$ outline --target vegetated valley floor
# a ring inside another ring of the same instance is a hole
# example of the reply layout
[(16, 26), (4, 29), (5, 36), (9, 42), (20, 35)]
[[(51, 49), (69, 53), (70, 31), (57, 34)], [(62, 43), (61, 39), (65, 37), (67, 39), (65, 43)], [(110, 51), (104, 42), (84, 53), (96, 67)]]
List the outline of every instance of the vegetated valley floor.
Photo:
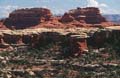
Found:
[(76, 56), (71, 56), (67, 57), (67, 54), (70, 54), (66, 52), (61, 52), (64, 48), (61, 47), (60, 42), (55, 42), (57, 43), (51, 43), (43, 47), (40, 47), (40, 49), (24, 49), (20, 47), (16, 48), (16, 51), (12, 52), (0, 52), (0, 77), (3, 78), (120, 78), (120, 55), (111, 48), (107, 46), (103, 52), (102, 49), (92, 49), (92, 47), (89, 47), (89, 52), (86, 53), (80, 56), (74, 57)]

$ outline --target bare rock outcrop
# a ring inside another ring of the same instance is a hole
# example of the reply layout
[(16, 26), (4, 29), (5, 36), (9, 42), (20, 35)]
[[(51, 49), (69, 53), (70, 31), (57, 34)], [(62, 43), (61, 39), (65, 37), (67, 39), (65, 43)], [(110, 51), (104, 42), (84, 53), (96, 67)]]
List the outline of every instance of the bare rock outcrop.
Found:
[(83, 22), (84, 22), (88, 24), (99, 24), (103, 22), (106, 22), (106, 19), (100, 14), (100, 10), (98, 8), (92, 7), (89, 7), (85, 8), (79, 8), (70, 10), (69, 12), (64, 14), (60, 21), (63, 22), (72, 22), (74, 18), (76, 21)]
[(0, 21), (0, 29), (3, 30), (8, 29), (3, 23), (3, 21)]
[(74, 17), (69, 14), (70, 13), (65, 13), (61, 19), (61, 22), (70, 22), (74, 21)]
[[(59, 44), (60, 46), (64, 46), (64, 45), (68, 44), (70, 45), (65, 46), (70, 48), (69, 50), (71, 51), (72, 55), (76, 55), (74, 54), (80, 55), (88, 49), (87, 47), (87, 43), (86, 41), (88, 37), (87, 38), (87, 34), (84, 33), (83, 30), (87, 32), (89, 32), (87, 28), (87, 30), (85, 29), (54, 29), (56, 28), (52, 29), (40, 28), (38, 29), (33, 29), (17, 30), (4, 30), (0, 32), (0, 51), (8, 51), (8, 50), (10, 51), (20, 47), (36, 48), (37, 49), (41, 47), (45, 46), (52, 43), (60, 42)], [(65, 41), (67, 40), (67, 42), (63, 42)]]
[(3, 23), (7, 28), (13, 29), (17, 29), (32, 28), (49, 27), (54, 28), (69, 27), (69, 28), (72, 27), (89, 27), (94, 25), (96, 26), (93, 27), (98, 27), (98, 25), (97, 25), (94, 24), (100, 24), (99, 26), (108, 26), (113, 24), (109, 22), (100, 14), (100, 10), (98, 8), (92, 7), (88, 7), (86, 8), (79, 8), (70, 10), (62, 16), (58, 17), (57, 16), (53, 16), (50, 10), (45, 8), (33, 8), (27, 9), (29, 8), (24, 9), (20, 9), (16, 10), (9, 14), (9, 17), (4, 20)]
[(6, 19), (4, 23), (8, 28), (11, 28), (13, 26), (16, 28), (24, 28), (36, 25), (43, 22), (48, 21), (49, 21), (52, 15), (52, 14), (49, 9), (41, 8), (35, 8), (27, 9), (29, 8), (25, 9), (22, 9), (16, 10), (11, 13), (10, 12), (9, 18)]
[[(85, 35), (88, 34), (92, 31), (96, 31), (94, 27), (102, 27), (102, 25), (105, 29), (105, 26), (111, 25), (111, 23), (106, 21), (106, 20), (100, 13), (99, 9), (94, 7), (88, 7), (86, 8), (79, 8), (71, 10), (67, 13), (66, 13), (61, 17), (53, 16), (49, 9), (41, 8), (22, 9), (16, 10), (11, 13), (10, 14), (8, 18), (3, 21), (0, 21), (0, 26), (2, 29), (5, 25), (8, 29), (9, 28), (13, 30), (4, 30), (0, 32), (0, 48), (7, 48), (7, 49), (11, 48), (11, 51), (14, 47), (12, 48), (10, 47), (15, 46), (28, 46), (33, 48), (35, 47), (39, 48), (41, 46), (48, 45), (50, 41), (51, 42), (57, 42), (61, 41), (62, 42), (61, 38), (66, 37), (68, 38), (68, 34), (72, 34), (73, 35), (69, 35), (69, 39), (67, 40), (69, 45), (66, 47), (70, 47), (71, 52), (76, 54), (79, 55), (86, 51), (87, 51), (87, 41), (93, 42), (92, 43), (91, 45), (101, 47), (103, 44), (106, 38), (106, 30), (105, 33), (95, 35), (90, 37), (90, 40), (87, 39), (89, 38)], [(27, 28), (29, 29), (21, 30), (15, 30), (18, 29), (25, 29), (23, 28)], [(89, 28), (89, 29), (87, 28), (88, 26)], [(96, 44), (98, 45), (93, 45)], [(83, 34), (84, 32), (85, 34)], [(52, 29), (49, 29), (50, 28)], [(90, 29), (91, 28), (93, 29)]]

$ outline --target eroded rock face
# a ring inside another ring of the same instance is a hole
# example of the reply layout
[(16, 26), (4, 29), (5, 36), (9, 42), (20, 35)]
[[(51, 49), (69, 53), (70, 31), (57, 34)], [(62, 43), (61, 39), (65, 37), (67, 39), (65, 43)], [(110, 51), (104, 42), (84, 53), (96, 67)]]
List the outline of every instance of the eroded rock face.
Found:
[[(4, 51), (3, 50), (7, 51), (10, 50), (8, 51), (14, 50), (14, 47), (17, 47), (26, 46), (30, 48), (34, 48), (38, 49), (42, 47), (47, 46), (49, 44), (57, 42), (61, 44), (59, 45), (64, 48), (61, 49), (67, 53), (66, 56), (70, 55), (74, 55), (77, 56), (82, 54), (86, 52), (87, 50), (88, 52), (88, 46), (90, 46), (94, 48), (99, 48), (104, 47), (104, 45), (107, 39), (108, 40), (109, 40), (109, 36), (114, 37), (110, 34), (115, 34), (117, 33), (116, 32), (112, 32), (112, 33), (110, 31), (106, 30), (97, 30), (99, 29), (93, 30), (96, 28), (90, 29), (81, 29), (83, 28), (77, 29), (53, 29), (55, 30), (51, 29), (43, 29), (41, 28), (38, 30), (33, 29), (29, 30), (31, 29), (27, 30), (29, 29), (23, 30), (14, 30), (16, 31), (10, 30), (12, 31), (8, 30), (0, 31), (0, 51)], [(119, 35), (119, 32), (117, 32), (118, 35)], [(116, 38), (115, 38), (113, 39), (118, 39)], [(119, 37), (117, 36), (116, 36), (115, 37)], [(60, 52), (62, 52), (61, 50)]]
[(78, 56), (84, 53), (88, 50), (87, 43), (86, 39), (88, 38), (82, 38), (70, 37), (70, 49), (75, 56)]
[(88, 45), (89, 45), (95, 48), (99, 48), (103, 47), (103, 46), (107, 40), (108, 38), (109, 40), (108, 36), (109, 37), (111, 33), (109, 32), (111, 31), (102, 31), (94, 33), (94, 35), (88, 39)]
[[(16, 10), (11, 13), (10, 12), (9, 18), (3, 21), (5, 26), (6, 25), (9, 28), (13, 29), (30, 28), (31, 28), (28, 33), (27, 30), (11, 30), (11, 31), (9, 30), (3, 33), (3, 32), (0, 33), (4, 36), (0, 37), (0, 47), (11, 48), (11, 45), (15, 44), (28, 46), (38, 48), (38, 46), (42, 46), (46, 45), (50, 42), (57, 42), (61, 41), (62, 42), (61, 38), (65, 36), (69, 33), (75, 33), (73, 38), (69, 36), (68, 43), (72, 53), (74, 54), (75, 53), (79, 55), (80, 54), (87, 50), (87, 46), (86, 37), (81, 37), (81, 33), (83, 32), (86, 33), (90, 33), (86, 31), (90, 29), (87, 29), (81, 32), (83, 26), (84, 27), (91, 27), (93, 26), (98, 27), (104, 24), (104, 26), (106, 25), (107, 27), (108, 23), (106, 20), (100, 13), (100, 12), (98, 8), (90, 7), (87, 8), (79, 8), (71, 10), (67, 13), (66, 13), (61, 17), (56, 17), (51, 14), (50, 10), (44, 8), (40, 8), (22, 9)], [(91, 40), (93, 46), (101, 46), (104, 42), (106, 38), (106, 35), (103, 33), (98, 35), (93, 36), (92, 41)], [(43, 27), (43, 28), (48, 27), (48, 28), (47, 28), (43, 30), (40, 28), (39, 32), (35, 29), (38, 29), (39, 27)], [(49, 28), (53, 28), (52, 27), (57, 29), (58, 28), (63, 27), (63, 28), (59, 30), (60, 29), (56, 30), (48, 29)], [(3, 26), (1, 22), (0, 24), (1, 28)], [(81, 29), (75, 29), (75, 27), (77, 28), (81, 27)], [(68, 30), (66, 29), (71, 28)], [(66, 28), (64, 29), (63, 29), (64, 27)], [(76, 37), (74, 36), (77, 35)], [(98, 45), (93, 45), (96, 44)], [(94, 27), (93, 29), (95, 29)]]
[[(58, 44), (62, 47), (64, 45), (69, 44), (65, 47), (69, 47), (71, 52), (70, 54), (73, 55), (78, 54), (76, 55), (80, 55), (87, 49), (86, 34), (82, 35), (81, 34), (80, 32), (79, 35), (75, 34), (71, 35), (70, 33), (76, 33), (70, 29), (66, 30), (68, 29), (42, 29), (41, 28), (38, 30), (34, 30), (36, 29), (30, 30), (31, 29), (27, 30), (28, 29), (24, 30), (5, 30), (0, 32), (0, 51), (8, 51), (8, 50), (10, 51), (15, 49), (15, 47), (23, 47), (21, 46), (25, 47), (25, 46), (29, 48), (34, 48), (38, 49), (42, 47), (47, 46), (49, 44), (56, 43), (60, 43)], [(62, 50), (65, 50), (63, 49), (61, 50), (61, 54), (63, 52)], [(63, 42), (66, 40), (68, 42)], [(76, 32), (79, 30), (75, 30)]]
[(11, 28), (13, 26), (16, 28), (24, 28), (36, 25), (43, 22), (48, 21), (49, 21), (52, 15), (52, 14), (49, 9), (41, 8), (32, 8), (30, 9), (22, 9), (16, 10), (11, 13), (10, 12), (9, 18), (6, 19), (4, 23), (8, 28)]
[(3, 21), (0, 21), (0, 29), (4, 30), (7, 29), (8, 29), (3, 23)]
[[(69, 22), (73, 21), (74, 18), (76, 21), (82, 22), (81, 21), (86, 23), (89, 24), (99, 24), (103, 22), (106, 22), (106, 20), (100, 13), (99, 9), (94, 7), (89, 7), (87, 8), (79, 8), (70, 10), (69, 12), (64, 14), (60, 21), (63, 22)], [(66, 21), (69, 20), (71, 21)]]
[[(53, 16), (50, 10), (45, 8), (33, 8), (27, 9), (29, 8), (24, 9), (20, 9), (16, 10), (11, 13), (10, 13), (9, 17), (4, 20), (3, 23), (7, 28), (13, 29), (17, 29), (32, 28), (49, 27), (53, 28), (70, 27), (90, 27), (96, 24), (100, 24), (100, 26), (109, 26), (113, 24), (107, 21), (106, 20), (100, 13), (100, 10), (98, 8), (92, 7), (88, 7), (86, 8), (79, 8), (70, 10), (62, 16), (58, 17), (57, 16)], [(97, 25), (96, 27), (98, 27)]]
[(65, 13), (61, 19), (60, 21), (63, 22), (72, 22), (74, 19), (74, 17), (67, 13)]

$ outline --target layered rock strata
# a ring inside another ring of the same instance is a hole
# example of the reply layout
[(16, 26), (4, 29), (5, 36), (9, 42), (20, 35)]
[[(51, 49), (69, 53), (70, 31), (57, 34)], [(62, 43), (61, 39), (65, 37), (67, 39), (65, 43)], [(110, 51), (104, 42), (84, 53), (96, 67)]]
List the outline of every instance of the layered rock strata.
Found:
[[(41, 28), (39, 29), (33, 29), (17, 30), (6, 30), (0, 31), (0, 47), (1, 51), (8, 49), (11, 50), (9, 49), (13, 50), (16, 47), (22, 46), (26, 46), (30, 47), (37, 48), (41, 46), (49, 44), (49, 42), (57, 42), (61, 41), (62, 42), (64, 41), (63, 38), (67, 38), (68, 44), (69, 44), (68, 47), (70, 47), (72, 52), (74, 53), (72, 54), (76, 53), (80, 54), (86, 51), (87, 51), (87, 41), (86, 41), (89, 36), (85, 33), (84, 33), (85, 31), (89, 33), (91, 30), (95, 32), (96, 31), (98, 30), (96, 29), (89, 29), (89, 30), (84, 28), (72, 29), (51, 29)], [(63, 42), (62, 44), (64, 44)]]
[(34, 8), (28, 9), (29, 8), (25, 9), (22, 9), (16, 10), (9, 14), (9, 18), (7, 18), (4, 22), (5, 25), (9, 28), (15, 27), (16, 28), (24, 28), (36, 25), (43, 22), (48, 21), (49, 21), (52, 16), (52, 14), (49, 9), (41, 8)]
[(113, 24), (109, 22), (100, 14), (100, 10), (98, 8), (92, 7), (89, 7), (85, 8), (79, 8), (70, 10), (63, 15), (64, 16), (60, 16), (58, 17), (53, 15), (49, 9), (43, 8), (33, 8), (19, 9), (14, 11), (9, 14), (9, 17), (3, 20), (3, 24), (8, 28), (13, 29), (22, 29), (31, 27), (34, 28), (47, 27), (52, 28), (69, 27), (69, 28), (72, 27), (89, 27), (93, 26), (95, 27), (99, 27), (103, 26), (102, 27), (111, 25)]
[(92, 24), (99, 24), (103, 22), (107, 22), (107, 20), (100, 14), (100, 10), (97, 8), (93, 7), (90, 7), (86, 8), (81, 8), (73, 9), (64, 14), (60, 21), (63, 22), (71, 22), (75, 20), (83, 23)]

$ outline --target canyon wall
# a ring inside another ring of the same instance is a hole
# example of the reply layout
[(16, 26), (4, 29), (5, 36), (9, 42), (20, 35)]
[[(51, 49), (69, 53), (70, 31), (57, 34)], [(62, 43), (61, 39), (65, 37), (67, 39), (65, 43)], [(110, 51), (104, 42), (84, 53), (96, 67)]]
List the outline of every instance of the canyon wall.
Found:
[[(73, 29), (75, 30), (69, 29), (47, 29), (43, 28), (45, 29), (38, 29), (40, 30), (35, 29), (27, 30), (29, 29), (25, 30), (4, 30), (0, 32), (0, 51), (11, 51), (18, 47), (22, 47), (21, 46), (25, 47), (25, 46), (29, 48), (36, 48), (36, 49), (46, 46), (51, 43), (61, 42), (60, 43), (61, 47), (63, 45), (69, 44), (65, 47), (67, 47), (71, 48), (69, 49), (73, 56), (75, 54), (79, 55), (82, 54), (82, 53), (87, 51), (88, 47), (87, 49), (87, 39), (88, 37), (86, 33), (77, 33), (78, 31), (82, 32), (83, 32), (83, 28), (82, 31), (80, 30), (82, 29)], [(86, 31), (86, 29), (85, 28), (85, 31), (88, 32), (90, 31)], [(63, 50), (66, 48), (61, 49)], [(66, 38), (66, 42), (65, 40)]]
[[(44, 46), (49, 44), (51, 42), (63, 42), (60, 44), (62, 44), (66, 43), (63, 39), (65, 38), (67, 39), (67, 46), (69, 49), (68, 53), (69, 52), (73, 53), (73, 55), (75, 54), (79, 55), (87, 51), (88, 49), (88, 45), (98, 48), (102, 47), (102, 46), (106, 40), (107, 36), (107, 30), (98, 32), (102, 29), (99, 27), (103, 27), (103, 29), (107, 26), (112, 25), (100, 14), (100, 10), (98, 8), (92, 7), (89, 7), (85, 8), (81, 8), (73, 9), (66, 13), (62, 16), (58, 17), (57, 16), (53, 16), (50, 10), (45, 8), (33, 8), (27, 9), (29, 8), (24, 9), (20, 9), (16, 10), (11, 13), (10, 13), (9, 17), (0, 22), (1, 31), (0, 32), (0, 49), (1, 51), (6, 50), (4, 51), (10, 50), (14, 50), (15, 47), (24, 46), (35, 48), (39, 48), (40, 46)], [(6, 30), (3, 30), (1, 29), (5, 27), (10, 28)], [(93, 32), (93, 35), (88, 35), (92, 33), (90, 32)], [(24, 29), (22, 30), (16, 30), (18, 29)]]
[(104, 44), (108, 38), (109, 35), (110, 37), (110, 32), (106, 30), (94, 29), (96, 28), (92, 29), (81, 28), (77, 29), (78, 28), (74, 29), (45, 29), (47, 28), (41, 29), (41, 28), (39, 29), (34, 29), (18, 30), (4, 30), (0, 32), (0, 51), (11, 51), (15, 50), (15, 48), (21, 47), (25, 47), (38, 49), (48, 45), (51, 43), (55, 43), (57, 42), (61, 43), (59, 44), (62, 48), (63, 53), (68, 53), (69, 55), (73, 55), (77, 56), (82, 54), (88, 51), (88, 46), (91, 46), (95, 48), (99, 48), (103, 47)]

